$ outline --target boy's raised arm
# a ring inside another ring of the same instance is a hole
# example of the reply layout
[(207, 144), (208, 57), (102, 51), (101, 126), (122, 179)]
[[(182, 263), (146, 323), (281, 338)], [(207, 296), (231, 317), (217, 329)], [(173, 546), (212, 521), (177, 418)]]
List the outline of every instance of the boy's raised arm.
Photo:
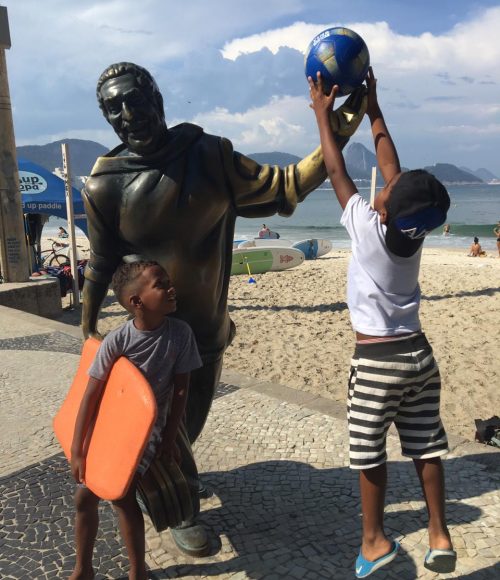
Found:
[(366, 80), (368, 91), (368, 99), (367, 114), (370, 120), (375, 149), (379, 168), (386, 184), (393, 179), (395, 175), (401, 172), (400, 164), (397, 151), (391, 137), (378, 102), (376, 87), (376, 80), (374, 76), (372, 67), (370, 66)]
[(318, 72), (316, 84), (310, 76), (308, 80), (312, 102), (309, 106), (314, 110), (320, 135), (320, 140), (325, 164), (327, 172), (340, 205), (344, 209), (351, 196), (358, 191), (356, 187), (347, 172), (343, 156), (334, 138), (333, 130), (330, 123), (330, 112), (333, 107), (338, 89), (337, 85), (333, 87), (332, 91), (329, 95), (325, 95), (323, 91), (322, 81), (320, 73)]

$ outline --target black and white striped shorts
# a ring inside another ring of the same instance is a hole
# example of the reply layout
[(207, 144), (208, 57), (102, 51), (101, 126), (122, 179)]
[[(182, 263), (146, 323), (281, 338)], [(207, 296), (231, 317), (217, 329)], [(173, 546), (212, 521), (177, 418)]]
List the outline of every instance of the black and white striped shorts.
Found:
[(354, 469), (370, 469), (386, 462), (386, 434), (393, 421), (399, 433), (403, 455), (417, 460), (442, 456), (448, 451), (447, 437), (439, 415), (441, 381), (438, 367), (433, 355), (432, 349), (424, 335), (420, 333), (409, 338), (393, 341), (357, 345), (352, 359), (348, 390), (347, 414), (349, 423), (350, 467)]

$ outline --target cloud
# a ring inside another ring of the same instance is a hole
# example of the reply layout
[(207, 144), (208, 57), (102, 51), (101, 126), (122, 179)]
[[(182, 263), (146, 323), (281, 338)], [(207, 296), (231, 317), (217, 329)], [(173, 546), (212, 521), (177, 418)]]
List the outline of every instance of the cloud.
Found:
[[(342, 25), (355, 30), (360, 34), (368, 45), (372, 61), (379, 67), (392, 67), (394, 71), (404, 72), (415, 71), (438, 72), (445, 75), (449, 71), (459, 71), (464, 80), (470, 80), (463, 72), (472, 72), (475, 79), (482, 73), (491, 73), (500, 61), (500, 44), (498, 40), (498, 31), (500, 27), (500, 6), (483, 11), (468, 22), (455, 25), (447, 34), (436, 35), (426, 32), (415, 36), (399, 34), (392, 30), (387, 22), (368, 23), (364, 22), (343, 23)], [(279, 29), (271, 30), (241, 38), (235, 38), (225, 44), (222, 50), (224, 57), (233, 60), (244, 54), (248, 54), (266, 48), (275, 54), (280, 47), (288, 47), (304, 51), (313, 37), (323, 29), (341, 25), (337, 22), (325, 22), (314, 25), (296, 21), (293, 25)]]
[(436, 128), (436, 132), (442, 133), (453, 134), (463, 134), (468, 136), (477, 135), (500, 135), (500, 123), (495, 124), (479, 125), (481, 126), (467, 124), (455, 125), (446, 125)]
[(191, 121), (204, 127), (206, 132), (225, 136), (231, 140), (236, 149), (246, 153), (275, 150), (286, 150), (287, 152), (301, 154), (305, 151), (314, 149), (319, 144), (319, 138), (315, 126), (313, 113), (307, 105), (308, 101), (302, 97), (286, 96), (282, 97), (274, 96), (263, 106), (250, 108), (245, 112), (231, 114), (226, 108), (218, 108), (195, 116)]
[[(308, 93), (303, 70), (303, 51), (318, 31), (338, 23), (325, 21), (323, 15), (352, 16), (341, 23), (357, 30), (367, 42), (378, 80), (378, 97), (405, 164), (436, 162), (453, 150), (458, 139), (467, 149), (473, 140), (480, 143), (477, 165), (483, 164), (499, 173), (498, 134), (482, 127), (499, 125), (499, 98), (496, 71), (500, 57), (500, 5), (486, 10), (477, 9), (465, 20), (465, 9), (457, 7), (458, 18), (436, 8), (436, 17), (432, 21), (421, 16), (430, 12), (429, 2), (411, 12), (422, 20), (401, 25), (390, 9), (359, 1), (351, 6), (336, 0), (312, 2), (301, 0), (255, 0), (251, 2), (228, 0), (191, 0), (188, 11), (181, 2), (114, 0), (68, 2), (64, 0), (3, 0), (8, 5), (13, 46), (7, 55), (16, 136), (20, 144), (41, 143), (65, 137), (89, 138), (111, 147), (117, 140), (96, 106), (95, 85), (98, 76), (109, 63), (125, 60), (140, 63), (153, 73), (163, 93), (168, 123), (194, 121), (210, 132), (229, 136), (241, 152), (253, 152), (280, 149), (303, 156), (319, 142), (313, 114), (307, 107)], [(354, 139), (371, 146), (370, 126), (365, 121)], [(470, 160), (458, 158), (449, 161), (466, 164)], [(471, 129), (458, 129), (465, 122)]]
[(270, 30), (243, 38), (238, 38), (228, 42), (224, 46), (221, 51), (224, 57), (230, 60), (234, 60), (243, 55), (257, 52), (265, 48), (276, 54), (280, 48), (285, 47), (292, 48), (304, 52), (312, 38), (322, 30), (330, 26), (310, 24), (302, 22), (298, 22), (290, 26), (275, 30)]
[(437, 95), (435, 96), (426, 97), (425, 101), (432, 102), (447, 102), (460, 101), (462, 97), (450, 95), (445, 96)]
[(97, 27), (101, 30), (122, 33), (120, 34), (132, 35), (136, 34), (140, 35), (151, 36), (153, 35), (152, 31), (145, 30), (127, 29), (117, 27), (108, 25), (100, 25)]

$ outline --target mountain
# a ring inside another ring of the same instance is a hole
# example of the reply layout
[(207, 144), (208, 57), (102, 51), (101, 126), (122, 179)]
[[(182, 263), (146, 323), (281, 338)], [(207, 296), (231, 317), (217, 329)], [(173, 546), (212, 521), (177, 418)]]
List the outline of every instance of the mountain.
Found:
[[(375, 154), (360, 143), (352, 142), (347, 147), (344, 152), (344, 156), (348, 173), (353, 180), (371, 182), (372, 171), (372, 167), (377, 166), (377, 160)], [(383, 185), (383, 180), (378, 170), (377, 175), (377, 185)]]
[[(361, 144), (353, 142), (349, 144), (345, 152), (345, 157), (347, 169), (352, 179), (371, 181), (371, 168), (377, 165), (376, 157), (371, 151)], [(434, 175), (444, 183), (448, 184), (455, 183), (464, 183), (471, 184), (484, 182), (481, 177), (473, 174), (470, 170), (466, 171), (452, 164), (442, 163), (437, 163), (434, 165), (423, 168)], [(379, 170), (377, 173), (377, 186), (382, 185), (382, 179)], [(491, 174), (493, 179), (496, 177)]]
[(489, 182), (498, 181), (498, 177), (488, 170), (484, 168), (480, 168), (476, 170), (472, 170), (466, 167), (461, 166), (460, 169), (467, 172), (472, 174), (484, 181)]
[[(345, 151), (345, 156), (347, 168), (352, 178), (360, 180), (371, 180), (371, 167), (376, 164), (376, 156), (360, 143), (351, 143)], [(276, 165), (283, 167), (292, 163), (298, 163), (302, 158), (288, 153), (274, 151), (265, 153), (253, 153), (246, 155), (260, 164)]]
[(483, 183), (482, 179), (470, 173), (459, 168), (452, 164), (444, 163), (437, 163), (433, 165), (424, 167), (425, 170), (432, 174), (445, 184), (460, 183), (466, 184)]
[(286, 165), (298, 163), (302, 159), (295, 155), (287, 153), (280, 152), (276, 152), (257, 153), (253, 153), (246, 155), (255, 161), (260, 164), (278, 165), (280, 167), (285, 167)]
[(372, 167), (377, 165), (376, 156), (364, 146), (362, 144), (353, 142), (348, 145), (344, 153), (345, 160), (347, 169), (350, 175), (354, 179), (364, 179), (371, 180)]
[(66, 139), (39, 146), (35, 145), (20, 146), (16, 148), (17, 158), (23, 158), (38, 164), (52, 172), (57, 167), (61, 168), (63, 164), (61, 152), (61, 143), (67, 143), (69, 150), (72, 176), (88, 176), (96, 160), (96, 158), (108, 152), (107, 148), (100, 144), (89, 140), (73, 139)]
[[(363, 145), (352, 141), (347, 147), (344, 152), (344, 156), (347, 170), (351, 178), (355, 181), (365, 182), (363, 185), (371, 184), (372, 168), (377, 166), (376, 183), (376, 187), (383, 187), (384, 183), (383, 179), (378, 167), (376, 155)], [(408, 170), (404, 166), (403, 171)]]
[[(52, 172), (57, 167), (62, 167), (61, 144), (65, 141), (69, 146), (71, 162), (72, 177), (89, 175), (97, 157), (107, 153), (108, 149), (102, 145), (93, 141), (77, 139), (70, 139), (39, 146), (30, 145), (17, 147), (17, 156), (39, 164)], [(347, 169), (352, 179), (370, 182), (372, 167), (377, 165), (376, 156), (370, 150), (360, 143), (351, 142), (344, 151)], [(445, 183), (480, 183), (497, 179), (492, 173), (485, 169), (478, 169), (475, 173), (465, 168), (459, 168), (452, 164), (438, 163), (424, 168)], [(265, 163), (282, 167), (300, 161), (300, 157), (284, 152), (275, 152), (253, 153), (247, 156), (261, 164)], [(382, 186), (381, 171), (377, 171), (377, 185)]]

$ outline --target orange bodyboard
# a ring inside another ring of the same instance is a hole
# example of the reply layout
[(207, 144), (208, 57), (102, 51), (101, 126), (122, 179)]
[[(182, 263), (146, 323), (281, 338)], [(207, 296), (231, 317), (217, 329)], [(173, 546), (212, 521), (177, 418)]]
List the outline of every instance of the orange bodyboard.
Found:
[[(137, 469), (147, 444), (157, 416), (157, 408), (154, 394), (143, 374), (126, 357), (120, 357), (113, 366), (109, 376), (93, 423), (90, 427), (86, 442), (88, 448), (86, 460), (85, 485), (101, 499), (114, 500), (119, 499), (125, 495)], [(68, 461), (71, 457), (71, 448), (77, 414), (89, 380), (88, 371), (101, 344), (98, 340), (91, 338), (85, 341), (77, 372), (66, 398), (53, 421), (54, 432), (61, 445)]]

